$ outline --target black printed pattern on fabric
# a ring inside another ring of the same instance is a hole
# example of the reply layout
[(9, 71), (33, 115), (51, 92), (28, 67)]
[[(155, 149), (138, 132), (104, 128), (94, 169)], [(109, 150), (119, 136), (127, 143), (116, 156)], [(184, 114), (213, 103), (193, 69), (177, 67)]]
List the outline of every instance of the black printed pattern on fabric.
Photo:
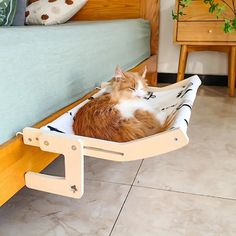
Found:
[(144, 99), (148, 100), (152, 98), (153, 99), (157, 98), (156, 97), (156, 94), (155, 96), (153, 92), (148, 92), (148, 93), (147, 97), (144, 97)]
[(173, 105), (168, 106), (161, 109), (162, 111), (167, 110), (169, 109), (177, 106), (177, 104), (173, 104)]
[(189, 123), (189, 122), (185, 119), (184, 120), (186, 123), (188, 127)]
[[(184, 89), (177, 94), (176, 98), (182, 98), (188, 93), (191, 91), (193, 91), (192, 87), (191, 89), (190, 87), (194, 85), (191, 81), (187, 86), (183, 86)], [(188, 107), (192, 112), (192, 108), (191, 104), (185, 103), (183, 101), (183, 103), (179, 105), (176, 109), (175, 113), (179, 110), (184, 107)], [(183, 119), (186, 124), (187, 128), (189, 125), (189, 123), (187, 119)], [(173, 129), (176, 127), (172, 127), (169, 129)], [(161, 109), (164, 110), (165, 110), (165, 108)]]
[(182, 98), (189, 92), (193, 90), (189, 88), (194, 84), (191, 82), (185, 87), (184, 85), (183, 88), (185, 88), (185, 89), (179, 92), (176, 97), (179, 98), (179, 97)]
[(185, 106), (190, 108), (191, 111), (192, 109), (192, 107), (188, 104), (184, 103), (180, 105), (177, 107), (177, 111), (178, 110)]
[(68, 115), (69, 113), (70, 117), (71, 115), (73, 119), (75, 122), (75, 116), (73, 116), (72, 112), (67, 112)]
[(51, 126), (47, 126), (48, 129), (49, 127), (50, 131), (60, 132), (58, 133), (65, 133), (61, 131), (56, 128)]
[(182, 95), (183, 91), (184, 90), (180, 91), (176, 97), (178, 98)]
[(191, 89), (189, 89), (185, 91), (183, 95), (182, 93), (181, 99), (182, 98), (189, 92), (193, 90)]

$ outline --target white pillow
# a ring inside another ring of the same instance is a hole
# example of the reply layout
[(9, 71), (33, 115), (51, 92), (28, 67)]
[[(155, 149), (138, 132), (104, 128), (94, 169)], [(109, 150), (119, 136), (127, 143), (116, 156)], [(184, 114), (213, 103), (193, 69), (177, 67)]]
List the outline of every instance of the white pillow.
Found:
[(67, 21), (74, 15), (85, 5), (88, 0), (37, 0), (32, 3), (26, 8), (26, 24), (38, 24), (49, 25), (65, 23)]

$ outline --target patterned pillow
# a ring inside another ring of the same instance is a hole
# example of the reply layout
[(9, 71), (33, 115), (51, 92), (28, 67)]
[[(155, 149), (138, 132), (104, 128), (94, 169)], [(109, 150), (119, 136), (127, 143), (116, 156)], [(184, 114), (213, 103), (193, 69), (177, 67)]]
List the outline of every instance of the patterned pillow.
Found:
[(75, 14), (85, 5), (88, 0), (31, 0), (32, 3), (26, 8), (26, 24), (38, 24), (49, 25), (65, 23), (67, 21)]
[(0, 0), (0, 26), (7, 26), (12, 25), (13, 20), (16, 12), (17, 2), (17, 0)]

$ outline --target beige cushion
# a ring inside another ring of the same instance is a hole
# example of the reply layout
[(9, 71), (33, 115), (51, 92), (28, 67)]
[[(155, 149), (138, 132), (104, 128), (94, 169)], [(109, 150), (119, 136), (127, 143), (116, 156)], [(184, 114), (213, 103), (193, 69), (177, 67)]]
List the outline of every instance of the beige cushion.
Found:
[(49, 25), (65, 23), (67, 21), (74, 15), (85, 5), (88, 0), (37, 0), (32, 2), (26, 9), (26, 24), (32, 25), (33, 24), (38, 24)]

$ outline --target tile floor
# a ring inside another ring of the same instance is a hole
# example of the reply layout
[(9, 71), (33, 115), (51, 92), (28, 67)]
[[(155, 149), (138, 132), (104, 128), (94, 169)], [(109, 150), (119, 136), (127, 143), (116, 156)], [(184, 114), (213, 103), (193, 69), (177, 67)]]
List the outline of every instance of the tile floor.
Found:
[[(228, 98), (226, 88), (216, 87), (206, 87), (202, 86), (195, 104), (189, 130), (190, 143), (187, 147), (171, 153), (141, 161), (125, 163), (118, 163), (90, 158), (85, 159), (85, 193), (81, 200), (70, 199), (24, 188), (0, 209), (0, 236), (7, 236), (121, 236), (236, 236), (236, 98)], [(46, 173), (59, 173), (63, 176), (63, 159), (61, 158), (47, 168)]]

